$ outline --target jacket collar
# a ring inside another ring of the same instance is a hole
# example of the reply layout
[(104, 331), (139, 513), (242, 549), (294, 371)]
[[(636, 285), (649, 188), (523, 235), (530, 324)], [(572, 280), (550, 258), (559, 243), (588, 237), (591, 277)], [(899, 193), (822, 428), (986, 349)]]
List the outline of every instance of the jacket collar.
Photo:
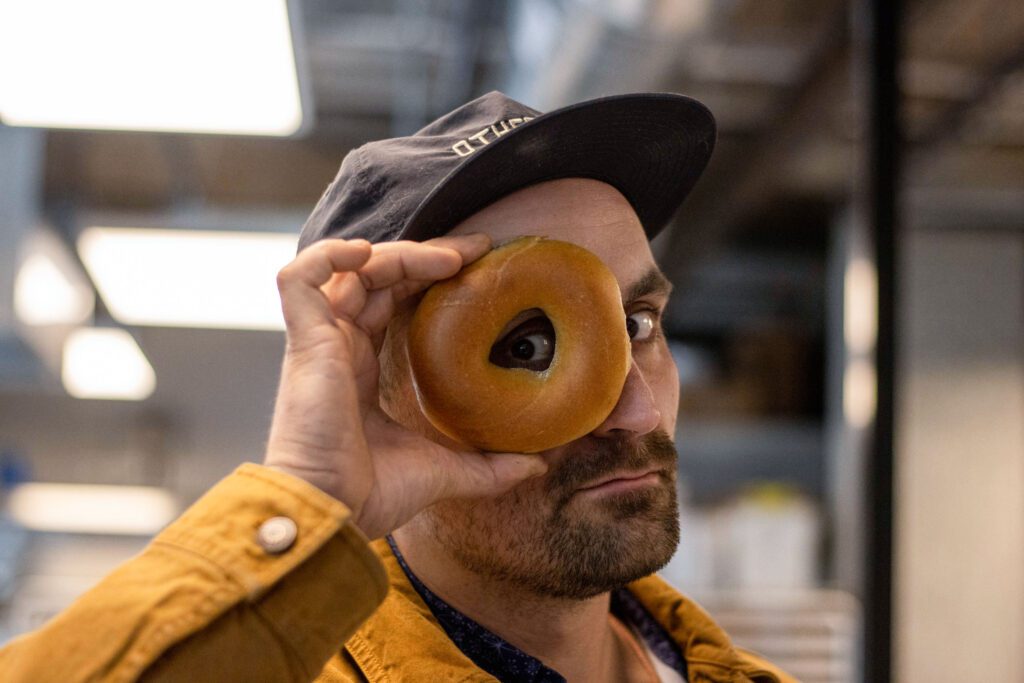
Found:
[[(409, 581), (385, 539), (379, 539), (370, 544), (386, 566), (390, 587), (387, 597), (377, 610), (349, 640), (345, 647), (370, 683), (405, 680), (411, 670), (423, 675), (424, 680), (495, 681), (493, 677), (481, 670), (455, 646)], [(695, 603), (679, 593), (659, 577), (652, 575), (628, 585), (629, 589), (678, 644), (686, 659), (691, 683), (717, 683), (776, 682), (775, 677), (742, 657), (719, 626)]]
[(687, 663), (690, 682), (705, 681), (712, 683), (739, 683), (743, 682), (762, 683), (778, 683), (778, 678), (774, 674), (742, 656), (722, 629), (699, 605), (680, 593), (658, 576), (653, 574), (627, 585), (627, 589), (633, 594), (679, 646)]

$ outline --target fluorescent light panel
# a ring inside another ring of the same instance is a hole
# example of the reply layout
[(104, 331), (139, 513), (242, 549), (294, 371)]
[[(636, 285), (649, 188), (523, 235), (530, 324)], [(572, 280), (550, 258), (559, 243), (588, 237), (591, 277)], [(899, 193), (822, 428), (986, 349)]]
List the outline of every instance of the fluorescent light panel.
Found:
[(149, 535), (156, 533), (177, 515), (179, 506), (173, 495), (164, 489), (148, 487), (38, 483), (26, 483), (15, 487), (8, 497), (7, 512), (23, 526), (33, 530), (74, 533)]
[(156, 383), (155, 374), (151, 365), (131, 335), (126, 331), (115, 328), (80, 328), (69, 334), (64, 343), (62, 363), (62, 381), (68, 393), (79, 399), (143, 400), (153, 393)]
[(0, 71), (0, 119), (7, 125), (62, 128), (141, 130), (286, 136), (296, 133), (302, 125), (302, 108), (286, 0), (88, 0), (0, 0), (0, 63), (8, 65)]
[(161, 326), (268, 330), (282, 330), (284, 326), (276, 284), (276, 272), (294, 258), (298, 238), (292, 234), (92, 227), (83, 231), (78, 241), (78, 251), (112, 317), (126, 324)]
[(78, 325), (91, 318), (94, 311), (94, 298), (91, 288), (80, 282), (82, 276), (70, 272), (56, 263), (49, 254), (37, 252), (29, 255), (22, 263), (16, 276), (14, 288), (14, 302), (16, 314), (23, 323), (32, 326), (57, 325)]

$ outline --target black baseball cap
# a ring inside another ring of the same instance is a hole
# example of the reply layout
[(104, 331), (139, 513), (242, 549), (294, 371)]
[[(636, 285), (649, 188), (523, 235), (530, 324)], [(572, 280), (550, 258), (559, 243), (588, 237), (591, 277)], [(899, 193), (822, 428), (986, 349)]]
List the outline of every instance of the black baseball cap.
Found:
[(303, 227), (299, 241), (299, 250), (323, 238), (363, 238), (375, 243), (403, 239), (421, 241), (444, 234), (467, 217), (511, 192), (544, 181), (573, 177), (594, 178), (614, 186), (630, 201), (650, 239), (670, 220), (707, 165), (715, 143), (715, 121), (708, 108), (695, 100), (678, 94), (650, 93), (613, 96), (578, 103), (544, 114), (494, 91), (463, 105), (410, 136), (370, 142), (350, 152)]

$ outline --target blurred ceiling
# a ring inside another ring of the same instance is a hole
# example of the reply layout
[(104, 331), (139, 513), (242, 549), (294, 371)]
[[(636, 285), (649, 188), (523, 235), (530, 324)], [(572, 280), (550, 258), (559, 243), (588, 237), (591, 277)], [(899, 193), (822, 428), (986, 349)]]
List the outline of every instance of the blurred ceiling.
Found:
[[(686, 210), (687, 233), (714, 235), (783, 195), (841, 199), (849, 192), (858, 129), (857, 98), (851, 94), (851, 6), (836, 0), (809, 3), (796, 0), (644, 0), (360, 1), (304, 0), (302, 33), (316, 112), (312, 133), (304, 140), (56, 131), (47, 135), (46, 199), (97, 207), (164, 209), (176, 203), (312, 207), (348, 149), (369, 139), (410, 133), (440, 114), (494, 87), (544, 110), (581, 99), (624, 91), (667, 90), (685, 93), (707, 103), (720, 121), (720, 144), (713, 163)], [(908, 178), (913, 188), (952, 188), (959, 199), (974, 191), (1019, 191), (1024, 173), (1024, 8), (1001, 0), (907, 2), (906, 58), (903, 66), (906, 124), (914, 155)], [(691, 242), (682, 234), (675, 245)]]
[[(482, 3), (469, 0), (393, 0), (389, 2), (304, 0), (300, 32), (315, 108), (312, 134), (300, 140), (183, 135), (54, 131), (47, 136), (45, 195), (48, 206), (152, 210), (275, 207), (307, 212), (332, 178), (345, 152), (367, 140), (412, 132), (439, 115), (490, 89), (500, 89), (542, 111), (603, 94), (662, 89), (688, 94), (706, 103), (719, 119), (719, 144), (709, 169), (656, 249), (665, 269), (677, 281), (698, 279), (714, 254), (741, 233), (762, 232), (761, 244), (825, 241), (807, 230), (809, 221), (824, 231), (834, 209), (847, 203), (855, 185), (862, 96), (858, 73), (864, 58), (853, 46), (863, 41), (853, 5), (837, 0), (810, 3), (794, 0), (506, 0)], [(1024, 212), (1024, 7), (1001, 0), (917, 0), (906, 3), (906, 55), (902, 68), (909, 153), (906, 170), (908, 215), (914, 225), (1014, 227)], [(779, 222), (779, 204), (792, 207)]]
[[(855, 183), (862, 97), (856, 86), (862, 58), (853, 48), (862, 38), (850, 2), (782, 0), (508, 0), (482, 3), (469, 0), (393, 0), (389, 2), (306, 0), (302, 5), (304, 47), (315, 110), (313, 133), (301, 140), (55, 131), (48, 136), (44, 190), (49, 204), (163, 211), (175, 207), (293, 207), (300, 213), (312, 207), (348, 150), (369, 139), (410, 133), (437, 116), (490, 89), (500, 89), (542, 111), (606, 93), (647, 90), (681, 91), (706, 103), (718, 117), (720, 136), (713, 162), (674, 225), (657, 246), (664, 268), (677, 280), (695, 276), (693, 265), (742, 229), (781, 235), (806, 228), (798, 221), (759, 220), (780, 203), (805, 203), (816, 219), (821, 202), (837, 207), (847, 202)], [(909, 154), (906, 173), (910, 219), (917, 224), (1007, 226), (1019, 224), (1024, 204), (1024, 11), (1020, 4), (996, 0), (907, 2), (906, 55), (902, 69)]]
[[(671, 228), (655, 247), (672, 278), (687, 282), (673, 308), (676, 333), (706, 333), (786, 309), (818, 325), (823, 307), (820, 270), (830, 225), (854, 192), (862, 120), (858, 44), (863, 38), (851, 4), (840, 0), (502, 0), (487, 2), (467, 0), (303, 0), (298, 30), (315, 108), (312, 132), (302, 139), (74, 131), (47, 131), (41, 164), (42, 204), (52, 221), (65, 229), (79, 211), (117, 211), (189, 215), (235, 210), (297, 216), (284, 230), (296, 230), (334, 175), (345, 152), (367, 140), (410, 133), (442, 113), (488, 90), (499, 89), (542, 111), (602, 94), (647, 90), (679, 91), (705, 102), (718, 117), (720, 139), (711, 165)], [(905, 172), (909, 223), (918, 227), (1020, 229), (1024, 209), (1024, 5), (1003, 0), (913, 0), (906, 3), (906, 51), (901, 73), (909, 151)], [(213, 431), (218, 420), (229, 419), (249, 438), (244, 447), (259, 448), (273, 390), (277, 333), (147, 329), (139, 336), (161, 380), (148, 408), (185, 423), (190, 415)], [(263, 380), (246, 379), (247, 406), (230, 404), (238, 375), (257, 370)], [(201, 372), (184, 370), (197, 339), (207, 343)], [(0, 364), (0, 381), (15, 377), (17, 363)], [(0, 334), (0, 361), (15, 340)], [(59, 399), (56, 414), (69, 415), (71, 400)], [(197, 431), (193, 441), (218, 442)]]

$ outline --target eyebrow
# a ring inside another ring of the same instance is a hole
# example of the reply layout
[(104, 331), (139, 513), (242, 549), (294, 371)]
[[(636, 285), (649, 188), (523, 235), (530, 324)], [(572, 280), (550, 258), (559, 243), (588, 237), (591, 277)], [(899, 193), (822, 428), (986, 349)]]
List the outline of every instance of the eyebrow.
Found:
[(623, 299), (625, 304), (631, 303), (645, 296), (654, 294), (658, 295), (662, 295), (667, 298), (672, 291), (673, 285), (656, 265), (648, 271), (638, 280), (629, 286)]

